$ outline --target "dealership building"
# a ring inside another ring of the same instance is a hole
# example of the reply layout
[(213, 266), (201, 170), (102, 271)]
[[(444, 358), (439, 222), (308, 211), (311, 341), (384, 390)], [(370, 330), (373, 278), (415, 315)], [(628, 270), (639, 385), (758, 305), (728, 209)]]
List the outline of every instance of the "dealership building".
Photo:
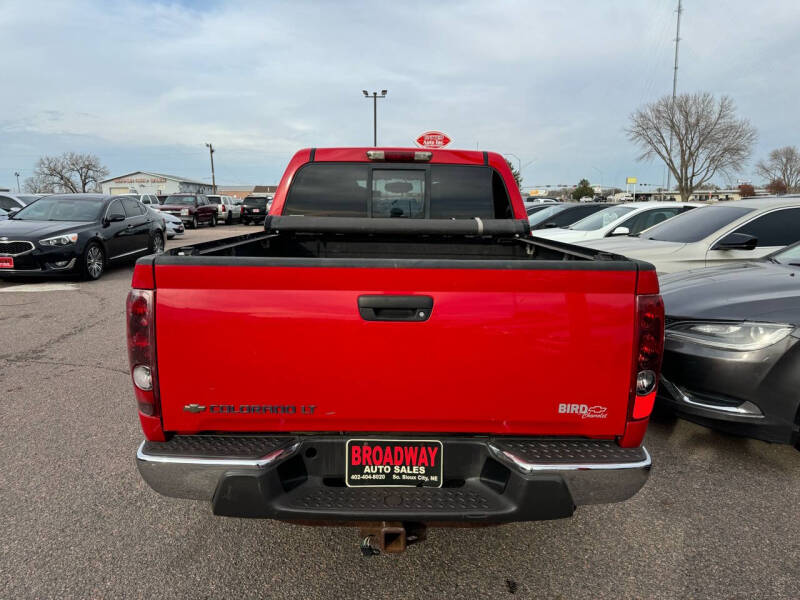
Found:
[(157, 173), (138, 171), (115, 177), (100, 182), (102, 193), (114, 195), (134, 193), (141, 194), (167, 195), (181, 192), (210, 194), (212, 190), (211, 184), (175, 176)]

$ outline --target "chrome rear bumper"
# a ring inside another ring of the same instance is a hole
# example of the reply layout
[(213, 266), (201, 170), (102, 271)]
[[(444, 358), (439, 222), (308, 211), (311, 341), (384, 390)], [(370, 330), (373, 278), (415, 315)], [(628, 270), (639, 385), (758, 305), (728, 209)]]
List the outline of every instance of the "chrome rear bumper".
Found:
[(167, 496), (211, 501), (216, 514), (293, 520), (314, 519), (340, 520), (459, 521), (510, 522), (570, 517), (576, 506), (624, 501), (634, 495), (646, 483), (651, 465), (650, 454), (643, 448), (621, 448), (609, 440), (522, 438), (478, 436), (430, 436), (443, 444), (443, 487), (346, 487), (344, 479), (348, 436), (334, 435), (274, 436), (176, 436), (166, 443), (142, 442), (135, 457), (141, 475), (156, 492)]

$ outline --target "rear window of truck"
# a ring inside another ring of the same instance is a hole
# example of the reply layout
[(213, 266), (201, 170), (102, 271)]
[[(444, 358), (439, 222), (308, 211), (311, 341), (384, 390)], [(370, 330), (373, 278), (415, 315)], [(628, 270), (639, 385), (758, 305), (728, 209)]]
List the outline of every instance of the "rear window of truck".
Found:
[(491, 168), (482, 166), (440, 165), (410, 165), (403, 163), (383, 163), (379, 165), (356, 163), (318, 163), (304, 166), (295, 176), (283, 211), (283, 215), (296, 215), (342, 217), (466, 219), (479, 218), (513, 218), (510, 200), (501, 176)]

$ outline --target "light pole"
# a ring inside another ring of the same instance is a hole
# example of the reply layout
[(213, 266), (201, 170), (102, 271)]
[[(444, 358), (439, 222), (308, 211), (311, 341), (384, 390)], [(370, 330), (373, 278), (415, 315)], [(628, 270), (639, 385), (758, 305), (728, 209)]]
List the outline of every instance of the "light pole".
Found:
[(16, 178), (17, 186), (17, 190), (19, 194), (20, 192), (20, 188), (19, 179), (20, 173), (15, 171), (14, 174)]
[(593, 166), (592, 169), (597, 171), (600, 176), (600, 187), (602, 187), (604, 178), (604, 175), (602, 171), (598, 168)]
[(204, 144), (209, 148), (211, 165), (212, 181), (212, 193), (216, 194), (217, 189), (216, 191), (215, 176), (214, 167), (213, 154), (215, 151), (211, 143)]
[(380, 96), (377, 92), (373, 92), (371, 96), (367, 90), (361, 90), (365, 98), (373, 98), (374, 112), (373, 126), (374, 140), (373, 146), (377, 147), (377, 98), (385, 98), (387, 94), (387, 90), (381, 90)]

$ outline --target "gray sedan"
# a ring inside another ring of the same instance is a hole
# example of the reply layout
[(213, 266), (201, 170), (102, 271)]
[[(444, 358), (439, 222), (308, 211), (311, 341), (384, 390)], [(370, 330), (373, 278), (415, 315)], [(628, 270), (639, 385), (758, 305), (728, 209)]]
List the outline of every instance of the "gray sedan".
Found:
[(658, 402), (690, 420), (713, 428), (768, 441), (796, 444), (800, 442), (800, 279), (800, 242), (760, 260), (686, 272), (661, 277), (662, 291), (666, 312), (665, 351)]

